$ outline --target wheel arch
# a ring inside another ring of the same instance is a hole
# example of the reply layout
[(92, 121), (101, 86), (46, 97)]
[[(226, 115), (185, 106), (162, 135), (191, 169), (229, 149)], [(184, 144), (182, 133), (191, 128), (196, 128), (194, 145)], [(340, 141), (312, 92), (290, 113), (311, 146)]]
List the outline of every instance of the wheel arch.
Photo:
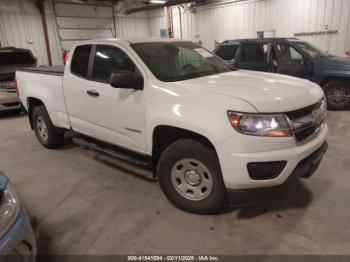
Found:
[(169, 125), (158, 125), (153, 129), (152, 140), (152, 152), (153, 166), (156, 167), (159, 159), (164, 150), (171, 144), (177, 140), (186, 138), (195, 140), (207, 145), (214, 151), (216, 155), (218, 155), (216, 151), (215, 147), (211, 140), (204, 135), (194, 131), (175, 126)]
[(344, 81), (350, 84), (350, 76), (342, 76), (338, 75), (340, 76), (334, 75), (336, 76), (329, 76), (325, 77), (321, 80), (320, 85), (323, 89), (325, 85), (331, 81)]
[(34, 127), (32, 121), (32, 115), (35, 107), (42, 106), (46, 107), (42, 100), (39, 99), (34, 97), (28, 97), (27, 100), (27, 107), (29, 120), (32, 131)]

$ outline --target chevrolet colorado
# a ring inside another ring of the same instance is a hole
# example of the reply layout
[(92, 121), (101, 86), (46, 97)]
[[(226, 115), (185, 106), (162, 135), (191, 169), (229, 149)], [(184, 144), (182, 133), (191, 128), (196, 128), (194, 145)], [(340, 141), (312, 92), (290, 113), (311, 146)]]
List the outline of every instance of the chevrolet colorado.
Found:
[(289, 176), (309, 177), (317, 168), (327, 148), (326, 103), (322, 89), (316, 84), (309, 81), (287, 76), (241, 70), (235, 71), (222, 60), (205, 49), (189, 41), (164, 39), (135, 39), (123, 40), (111, 39), (83, 41), (71, 48), (68, 64), (64, 67), (53, 67), (17, 70), (16, 77), (21, 101), (29, 116), (31, 126), (41, 144), (49, 149), (61, 146), (66, 129), (74, 131), (76, 143), (93, 148), (137, 164), (151, 166), (159, 180), (161, 188), (170, 201), (183, 210), (198, 213), (211, 213), (221, 211), (228, 203), (232, 191), (275, 186), (284, 183)]

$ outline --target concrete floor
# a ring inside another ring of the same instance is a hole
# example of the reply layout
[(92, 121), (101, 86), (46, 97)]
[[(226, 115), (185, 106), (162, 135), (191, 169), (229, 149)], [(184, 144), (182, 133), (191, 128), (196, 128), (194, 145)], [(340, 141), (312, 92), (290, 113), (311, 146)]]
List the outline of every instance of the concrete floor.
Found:
[(52, 151), (45, 149), (37, 142), (25, 116), (0, 116), (0, 167), (12, 180), (20, 194), (34, 214), (38, 217), (41, 230), (39, 241), (39, 253), (45, 254), (222, 254), (349, 254), (350, 240), (350, 170), (350, 112), (330, 112), (329, 119), (331, 129), (329, 150), (319, 169), (310, 180), (294, 180), (278, 188), (272, 189), (266, 195), (253, 205), (216, 216), (202, 216), (185, 213), (172, 206), (163, 195), (157, 183), (149, 179), (148, 172), (73, 145), (68, 145), (58, 150)]

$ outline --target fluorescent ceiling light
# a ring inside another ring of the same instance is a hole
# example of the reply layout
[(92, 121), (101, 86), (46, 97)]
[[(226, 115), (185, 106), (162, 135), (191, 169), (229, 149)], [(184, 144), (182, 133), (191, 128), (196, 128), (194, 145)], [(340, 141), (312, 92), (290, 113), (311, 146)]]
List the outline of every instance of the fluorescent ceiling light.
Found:
[(164, 4), (167, 2), (164, 0), (150, 0), (150, 3), (159, 4)]

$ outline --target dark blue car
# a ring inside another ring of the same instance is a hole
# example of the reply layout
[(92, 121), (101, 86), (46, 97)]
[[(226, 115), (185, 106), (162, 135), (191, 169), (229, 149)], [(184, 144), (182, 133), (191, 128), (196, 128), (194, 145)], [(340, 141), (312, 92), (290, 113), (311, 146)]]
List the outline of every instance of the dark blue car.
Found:
[(13, 186), (5, 175), (0, 170), (0, 262), (14, 261), (35, 262), (37, 250), (36, 245), (37, 228), (35, 220), (31, 217), (22, 200), (18, 196)]
[(350, 59), (330, 56), (308, 43), (292, 38), (272, 38), (268, 39), (254, 39), (232, 40), (225, 41), (217, 46), (214, 52), (220, 57), (228, 63), (238, 68), (243, 69), (268, 72), (284, 74), (307, 79), (320, 85), (324, 90), (327, 100), (329, 108), (335, 110), (343, 110), (350, 107)]

